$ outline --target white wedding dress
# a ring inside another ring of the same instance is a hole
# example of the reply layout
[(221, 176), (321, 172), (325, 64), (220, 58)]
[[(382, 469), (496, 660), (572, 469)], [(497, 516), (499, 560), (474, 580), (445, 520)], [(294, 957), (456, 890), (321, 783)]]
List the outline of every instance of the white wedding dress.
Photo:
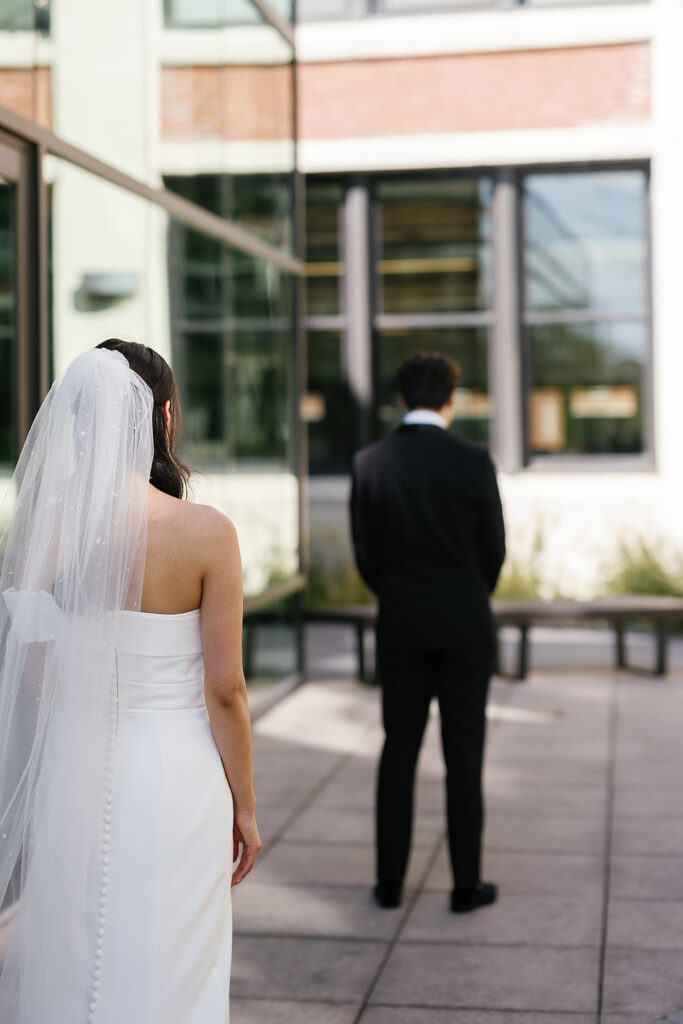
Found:
[[(107, 795), (101, 822), (93, 822), (92, 841), (101, 845), (100, 870), (89, 886), (88, 906), (76, 914), (68, 890), (52, 897), (62, 899), (63, 943), (53, 950), (54, 963), (33, 964), (30, 949), (21, 949), (21, 912), (14, 955), (20, 954), (29, 977), (50, 979), (50, 1021), (36, 1019), (34, 1024), (224, 1024), (229, 1020), (228, 998), (231, 948), (232, 797), (212, 734), (203, 697), (203, 662), (199, 610), (172, 615), (118, 611), (115, 633), (115, 708), (107, 768)], [(69, 811), (50, 784), (36, 799), (37, 829), (60, 837), (60, 822)], [(58, 779), (64, 744), (47, 742), (45, 779)], [(43, 607), (32, 623), (61, 616), (50, 596), (43, 591)], [(87, 921), (85, 942), (81, 931), (70, 938), (69, 920)], [(63, 737), (58, 710), (53, 736)], [(41, 858), (33, 862), (31, 872), (41, 873)], [(73, 985), (73, 976), (86, 980)]]

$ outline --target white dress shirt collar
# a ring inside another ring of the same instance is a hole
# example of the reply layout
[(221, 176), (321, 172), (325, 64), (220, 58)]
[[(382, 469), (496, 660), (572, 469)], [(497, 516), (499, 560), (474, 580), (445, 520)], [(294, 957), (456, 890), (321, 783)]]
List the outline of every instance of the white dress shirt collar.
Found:
[(404, 417), (402, 422), (406, 425), (423, 424), (438, 426), (445, 429), (448, 425), (446, 421), (437, 411), (428, 409), (415, 409), (407, 412)]

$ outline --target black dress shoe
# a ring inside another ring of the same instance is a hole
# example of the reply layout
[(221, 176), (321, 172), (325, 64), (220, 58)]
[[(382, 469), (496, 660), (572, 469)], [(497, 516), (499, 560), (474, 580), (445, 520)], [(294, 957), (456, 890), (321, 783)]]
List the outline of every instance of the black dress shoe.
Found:
[(402, 897), (401, 886), (396, 884), (392, 884), (378, 883), (374, 889), (374, 894), (376, 901), (380, 907), (388, 909), (393, 909), (400, 906)]
[(451, 895), (451, 910), (455, 913), (468, 913), (480, 907), (490, 905), (496, 901), (498, 894), (497, 886), (491, 883), (483, 882), (472, 888), (464, 889), (454, 889)]

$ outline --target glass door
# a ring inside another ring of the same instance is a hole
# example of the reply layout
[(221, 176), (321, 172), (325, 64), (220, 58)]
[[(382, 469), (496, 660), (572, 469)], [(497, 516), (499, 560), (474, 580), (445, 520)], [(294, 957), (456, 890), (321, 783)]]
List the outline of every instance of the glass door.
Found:
[(17, 363), (18, 348), (17, 339), (16, 266), (16, 184), (4, 176), (0, 176), (0, 396), (0, 472), (4, 478), (9, 476), (18, 452)]

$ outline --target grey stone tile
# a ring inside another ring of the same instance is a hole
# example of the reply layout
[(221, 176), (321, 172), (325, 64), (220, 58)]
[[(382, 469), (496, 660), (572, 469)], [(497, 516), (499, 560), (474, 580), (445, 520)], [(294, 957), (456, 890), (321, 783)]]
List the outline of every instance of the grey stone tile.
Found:
[(614, 812), (617, 817), (641, 817), (645, 818), (658, 817), (676, 818), (683, 819), (683, 786), (679, 785), (675, 787), (666, 787), (660, 786), (652, 787), (618, 786), (615, 793)]
[(316, 1001), (327, 1000), (340, 1003), (354, 1002), (365, 992), (385, 953), (384, 943), (297, 937), (236, 936), (233, 955), (231, 993), (234, 997)]
[(501, 947), (402, 942), (395, 949), (381, 975), (370, 1003), (402, 1005), (520, 1010), (538, 1010), (595, 1012), (599, 967), (599, 951), (590, 949), (556, 949), (537, 947)]
[(234, 923), (236, 932), (312, 936), (312, 935), (347, 938), (388, 940), (393, 936), (401, 921), (403, 909), (387, 910), (381, 909), (374, 904), (370, 889), (330, 888), (311, 886), (291, 886), (265, 885), (255, 882), (235, 892), (234, 905)]
[[(313, 806), (307, 810), (291, 825), (286, 834), (289, 840), (323, 843), (356, 842), (369, 844), (373, 842), (375, 828), (373, 811), (348, 809), (342, 812), (336, 809)], [(414, 822), (413, 841), (415, 846), (432, 846), (445, 831), (445, 820), (443, 814), (427, 816), (418, 813)]]
[[(358, 844), (331, 844), (295, 843), (282, 840), (273, 847), (254, 868), (254, 879), (267, 884), (295, 884), (353, 886), (366, 889), (375, 883), (375, 846)], [(431, 848), (418, 846), (411, 851), (406, 883), (408, 887), (414, 887), (422, 877), (431, 853)]]
[(265, 847), (273, 840), (296, 809), (296, 805), (289, 806), (285, 803), (278, 805), (274, 805), (258, 806), (256, 815), (261, 837)]
[(643, 1021), (651, 1022), (679, 1011), (683, 999), (683, 984), (682, 959), (680, 950), (669, 951), (627, 950), (607, 949), (603, 990), (603, 1012), (610, 1013), (641, 1012)]
[(512, 1012), (501, 1012), (477, 1010), (459, 1010), (455, 1021), (452, 1009), (380, 1007), (368, 1007), (361, 1018), (360, 1024), (596, 1024), (596, 1015), (588, 1014), (580, 1014)]
[(615, 779), (618, 787), (625, 786), (637, 788), (655, 789), (659, 787), (668, 788), (675, 788), (680, 782), (680, 766), (679, 755), (672, 756), (663, 761), (652, 760), (652, 750), (649, 755), (618, 760), (615, 771)]
[(605, 840), (605, 826), (602, 818), (573, 816), (565, 817), (497, 814), (491, 817), (486, 826), (485, 841), (488, 850), (525, 850), (569, 853), (573, 852), (596, 853), (602, 852)]
[(622, 818), (615, 822), (613, 834), (613, 851), (615, 855), (626, 854), (683, 855), (683, 820), (670, 820), (663, 818), (640, 819), (636, 818)]
[(614, 857), (611, 865), (610, 890), (612, 896), (626, 898), (683, 901), (683, 855), (668, 857), (655, 857), (633, 856)]
[[(610, 946), (638, 949), (663, 950), (683, 950), (683, 902), (674, 902), (670, 900), (643, 900), (613, 899), (609, 902), (607, 941)], [(683, 1002), (683, 979), (680, 996)]]
[(498, 813), (515, 814), (532, 814), (558, 816), (605, 816), (607, 803), (607, 785), (598, 787), (534, 786), (519, 786), (514, 789), (500, 785), (488, 787), (486, 794), (486, 807), (490, 818)]
[(545, 784), (569, 788), (600, 787), (606, 785), (607, 773), (607, 762), (585, 763), (574, 759), (571, 744), (567, 744), (565, 757), (558, 757), (558, 747), (538, 762), (519, 758), (511, 751), (497, 759), (489, 755), (485, 773), (488, 784), (495, 784), (501, 780), (518, 788), (526, 788), (534, 786), (542, 778)]
[(551, 946), (600, 946), (602, 909), (601, 902), (592, 896), (578, 895), (560, 897), (554, 896), (508, 895), (503, 890), (497, 903), (468, 915), (452, 915), (443, 894), (425, 893), (419, 897), (402, 934), (406, 941), (428, 940), (458, 943), (483, 943), (495, 945), (524, 944)]
[[(483, 872), (485, 878), (499, 884), (504, 894), (559, 895), (572, 895), (578, 893), (598, 898), (602, 890), (603, 878), (603, 860), (599, 855), (525, 852), (511, 852), (488, 849), (485, 854)], [(426, 890), (449, 891), (452, 886), (449, 857), (444, 846), (424, 885)]]
[[(339, 809), (374, 809), (376, 782), (374, 773), (371, 778), (357, 779), (336, 776), (316, 799), (316, 805)], [(417, 782), (415, 789), (415, 807), (417, 811), (442, 812), (445, 806), (445, 792), (442, 780), (425, 779)]]
[(230, 1013), (231, 1024), (353, 1024), (358, 1010), (358, 1006), (323, 1003), (254, 999), (239, 999), (231, 998)]

